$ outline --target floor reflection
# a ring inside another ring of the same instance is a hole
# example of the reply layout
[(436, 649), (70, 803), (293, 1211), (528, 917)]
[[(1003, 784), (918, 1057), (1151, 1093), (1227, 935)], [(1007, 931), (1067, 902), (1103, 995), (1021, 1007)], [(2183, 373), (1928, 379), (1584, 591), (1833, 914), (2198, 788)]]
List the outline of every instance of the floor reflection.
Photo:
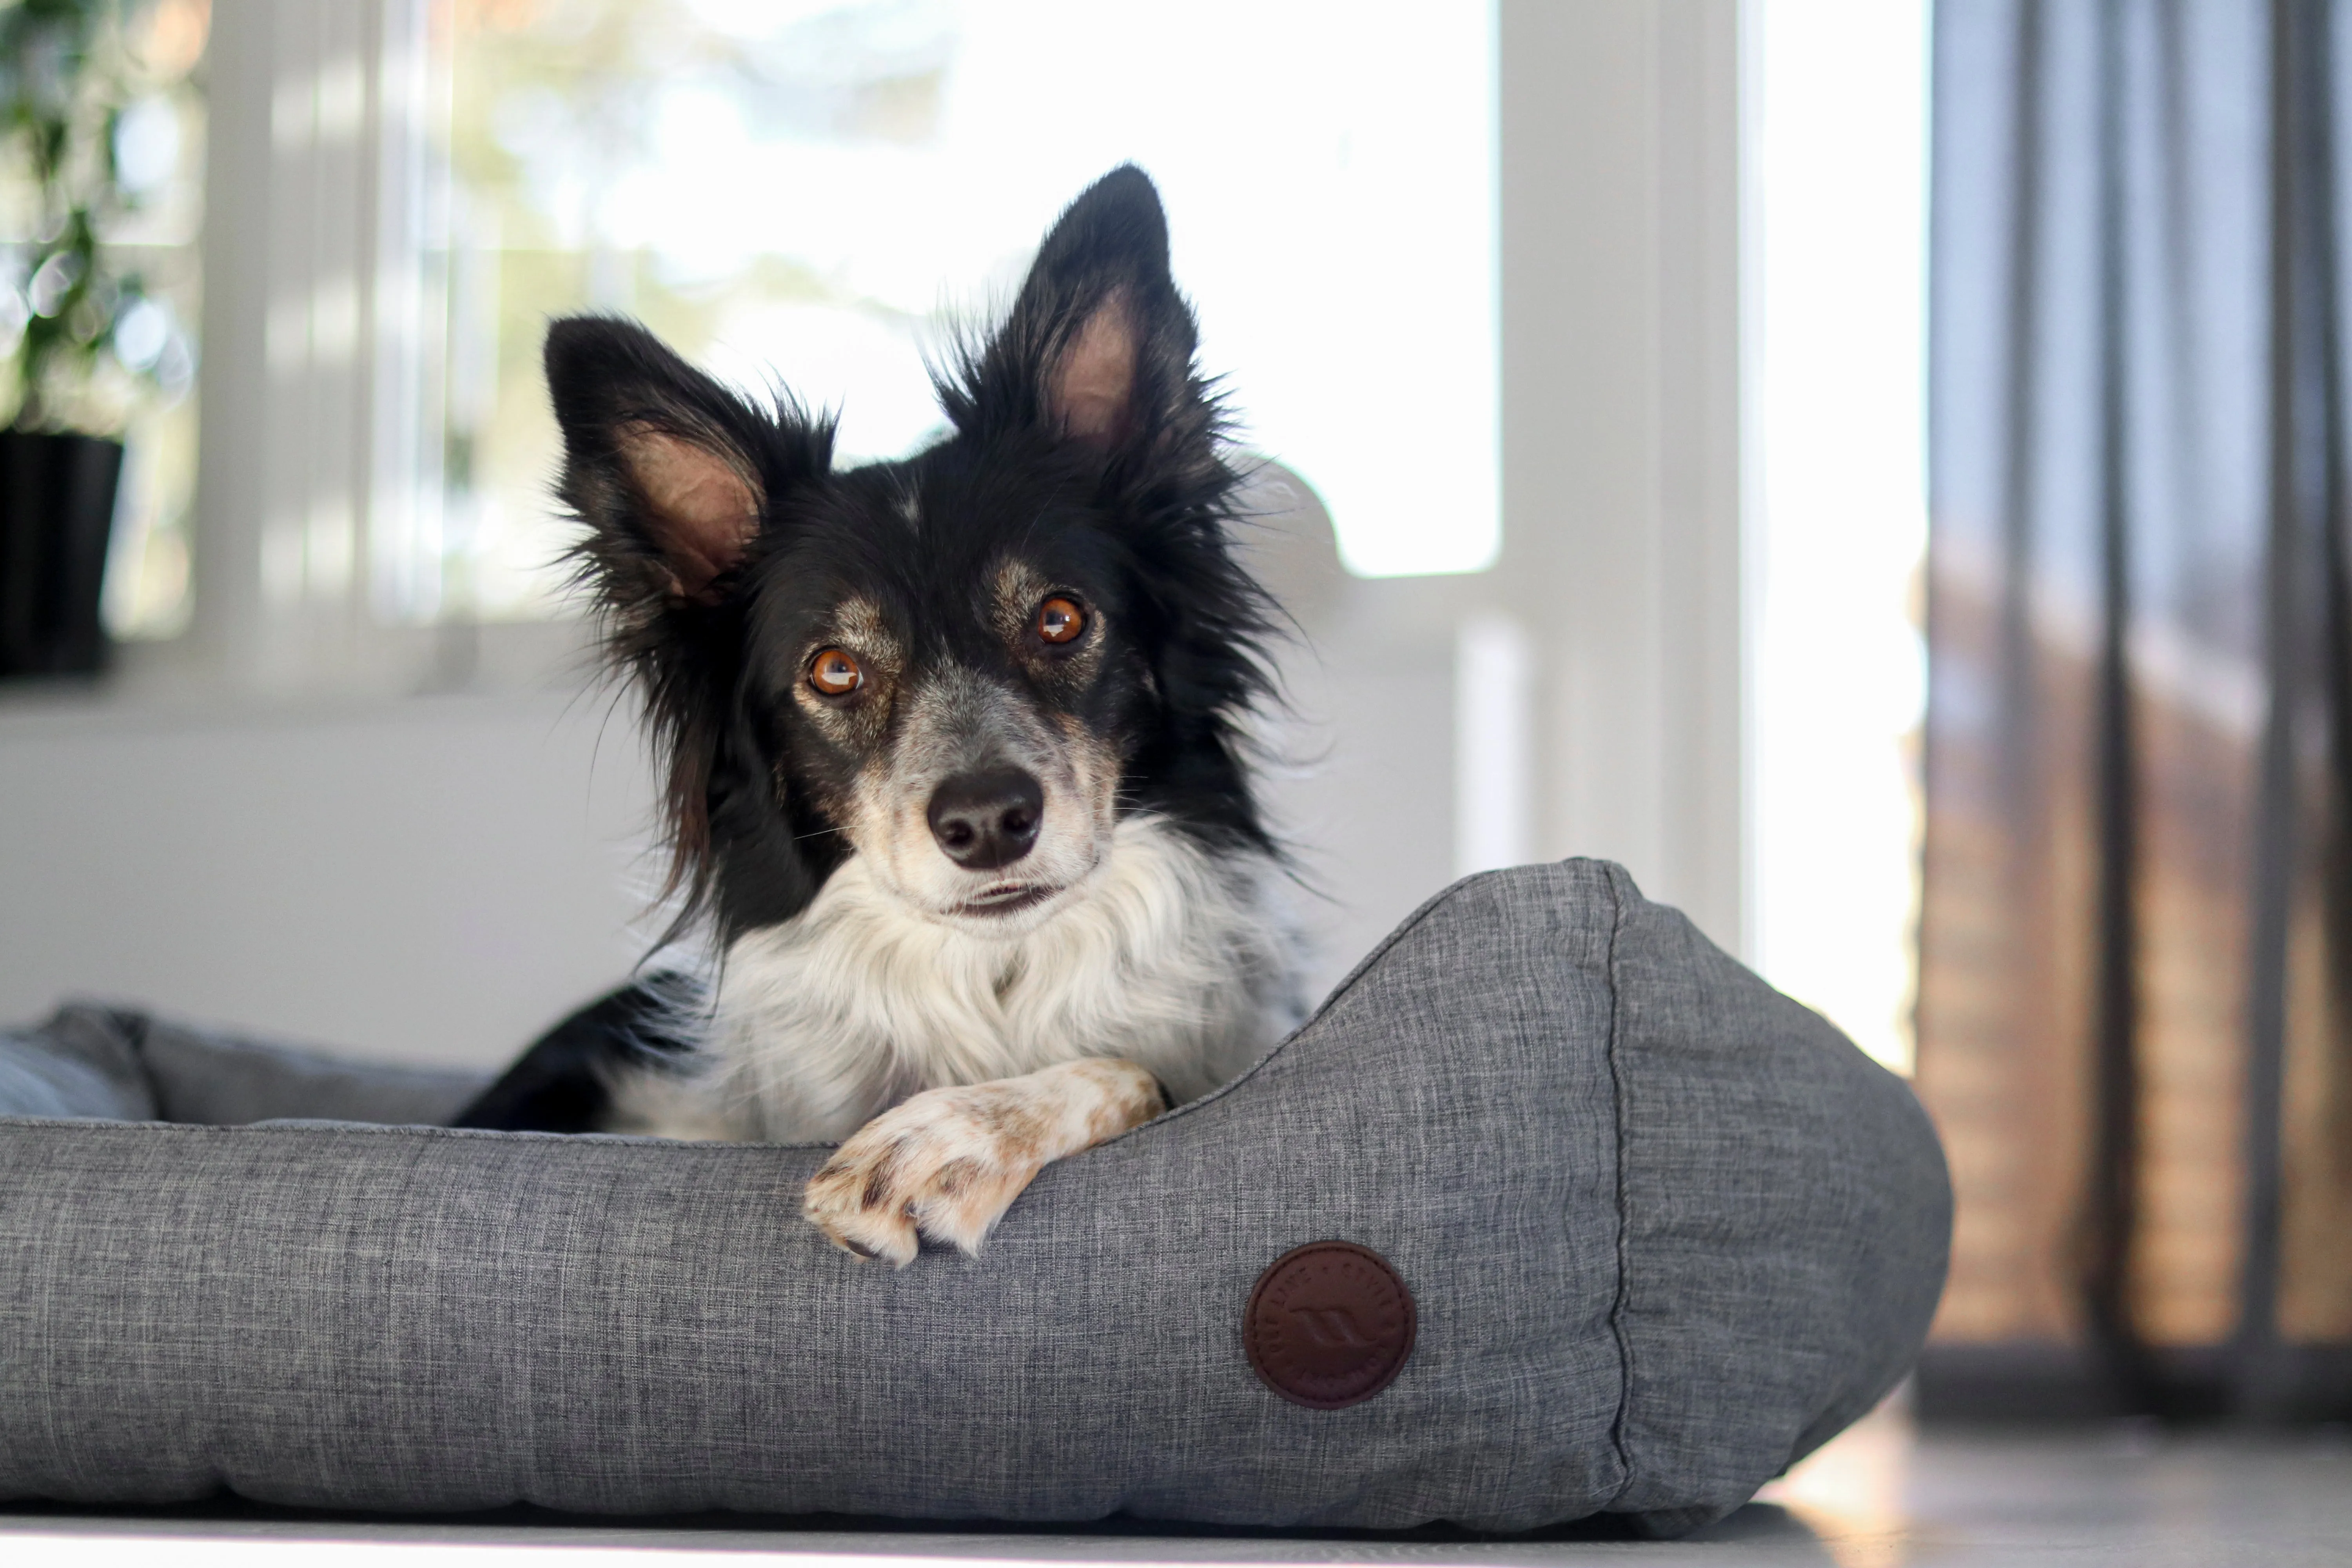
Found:
[[(1820, 1558), (1842, 1568), (1890, 1568), (1896, 1564), (2263, 1564), (2264, 1568), (2352, 1564), (2352, 1431), (2341, 1426), (2267, 1430), (2163, 1427), (2147, 1421), (2013, 1430), (1917, 1426), (1898, 1396), (1764, 1489), (1759, 1500), (1786, 1510), (1819, 1542)], [(1802, 1561), (1784, 1545), (1770, 1561)]]
[(1550, 1539), (1318, 1538), (1210, 1535), (772, 1530), (567, 1524), (558, 1527), (86, 1515), (0, 1511), (0, 1559), (13, 1568), (120, 1562), (126, 1556), (194, 1563), (393, 1563), (412, 1556), (531, 1568), (707, 1560), (710, 1553), (808, 1568), (968, 1568), (971, 1563), (1208, 1564), (1396, 1564), (1400, 1568), (1539, 1568), (1607, 1563), (1635, 1568), (2202, 1568), (2211, 1564), (2335, 1568), (2352, 1563), (2352, 1433), (2343, 1428), (2278, 1431), (2168, 1430), (2142, 1423), (2012, 1431), (1916, 1427), (1900, 1399), (1857, 1424), (1726, 1520), (1679, 1542)]
[(1910, 1519), (1908, 1499), (1918, 1440), (1906, 1389), (1899, 1389), (1873, 1412), (1764, 1489), (1759, 1500), (1779, 1504), (1812, 1531), (1839, 1568), (1887, 1568), (1906, 1561), (1904, 1531)]

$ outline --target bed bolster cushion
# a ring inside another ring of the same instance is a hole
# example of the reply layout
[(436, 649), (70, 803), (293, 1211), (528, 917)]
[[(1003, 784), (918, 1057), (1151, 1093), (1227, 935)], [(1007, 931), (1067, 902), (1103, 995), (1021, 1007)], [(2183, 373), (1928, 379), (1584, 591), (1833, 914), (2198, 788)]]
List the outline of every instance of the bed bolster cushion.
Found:
[[(1653, 1535), (1707, 1523), (1873, 1405), (1916, 1358), (1944, 1277), (1951, 1202), (1938, 1142), (1906, 1086), (1601, 862), (1580, 860), (1469, 878), (1415, 912), (1297, 1032), (1236, 1083), (1044, 1173), (974, 1258), (932, 1248), (898, 1272), (834, 1250), (797, 1211), (824, 1149), (442, 1129), (477, 1079), (370, 1068), (87, 1006), (0, 1038), (0, 1499), (163, 1504), (219, 1492), (311, 1508), (452, 1511), (521, 1502), (614, 1515), (717, 1510), (1065, 1521), (1128, 1516), (1254, 1526), (1530, 1528), (1608, 1512)], [(1331, 1371), (1308, 1404), (1276, 1386), (1297, 1365)], [(1287, 1272), (1259, 1289), (1278, 1258), (1325, 1240)]]

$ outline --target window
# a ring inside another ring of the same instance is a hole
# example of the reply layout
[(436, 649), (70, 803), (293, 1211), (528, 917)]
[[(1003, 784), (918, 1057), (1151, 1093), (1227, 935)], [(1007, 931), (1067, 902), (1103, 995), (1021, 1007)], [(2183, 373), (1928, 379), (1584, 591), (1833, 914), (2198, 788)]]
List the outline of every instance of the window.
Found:
[(562, 531), (546, 495), (557, 447), (536, 361), (545, 317), (579, 309), (628, 312), (722, 376), (759, 392), (775, 376), (807, 402), (838, 411), (844, 456), (895, 457), (932, 436), (939, 417), (923, 367), (957, 325), (982, 321), (1006, 299), (1057, 207), (1121, 160), (1144, 165), (1170, 205), (1178, 281), (1202, 304), (1203, 365), (1246, 389), (1244, 440), (1285, 458), (1324, 495), (1352, 569), (1371, 575), (1477, 570), (1498, 548), (1492, 26), (1489, 0), (1426, 4), (1200, 4), (1181, 9), (1039, 0), (455, 0), (434, 39), (447, 98), (446, 252), (445, 498), (437, 527), (417, 529), (388, 610), (401, 619), (537, 617), (557, 605)]
[[(112, 334), (58, 414), (67, 427), (123, 437), (126, 449), (103, 611), (110, 631), (120, 639), (167, 638), (184, 629), (188, 619), (196, 445), (194, 329), (199, 314), (205, 111), (198, 77), (210, 24), (206, 0), (152, 0), (113, 16), (62, 13), (29, 20), (34, 42), (10, 64), (12, 100), (56, 105), (68, 126), (66, 185), (88, 201), (107, 180), (96, 158), (110, 154), (112, 196), (98, 197), (94, 226), (106, 289), (121, 282)], [(56, 314), (74, 272), (64, 252), (41, 262), (42, 247), (58, 241), (67, 215), (44, 208), (34, 170), (18, 165), (0, 172), (0, 354), (16, 355), (35, 316)], [(79, 26), (93, 26), (92, 48), (79, 69), (68, 70), (66, 41)], [(29, 138), (18, 136), (14, 150), (25, 154)]]
[(1925, 650), (1914, 607), (1926, 540), (1925, 406), (1927, 18), (1927, 0), (1756, 0), (1751, 20), (1750, 424), (1756, 600), (1753, 658), (1758, 963), (1767, 978), (1824, 1012), (1883, 1062), (1908, 1068), (1919, 805), (1915, 748), (1925, 699)]

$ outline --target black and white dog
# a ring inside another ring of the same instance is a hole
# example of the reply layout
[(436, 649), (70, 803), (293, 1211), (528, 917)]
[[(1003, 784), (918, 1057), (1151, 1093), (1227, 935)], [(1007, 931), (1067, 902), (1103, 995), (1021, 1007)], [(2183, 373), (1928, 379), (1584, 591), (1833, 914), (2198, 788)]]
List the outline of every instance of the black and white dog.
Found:
[(580, 553), (615, 664), (636, 679), (665, 766), (673, 881), (718, 955), (711, 978), (670, 995), (656, 983), (617, 993), (552, 1030), (458, 1121), (463, 1125), (844, 1143), (807, 1187), (804, 1213), (840, 1246), (904, 1266), (924, 1235), (972, 1250), (1039, 1169), (1234, 1077), (1298, 1017), (1292, 939), (1279, 909), (1280, 857), (1254, 800), (1242, 725), (1268, 684), (1260, 652), (1275, 611), (1228, 542), (1239, 489), (1218, 404), (1194, 366), (1195, 322), (1171, 279), (1164, 215), (1149, 178), (1123, 166), (1081, 195), (1051, 230), (1006, 321), (940, 378), (951, 435), (908, 459), (835, 471), (829, 426), (785, 399), (756, 409), (625, 321), (574, 317), (551, 328), (545, 368), (566, 451), (560, 494), (588, 531)]

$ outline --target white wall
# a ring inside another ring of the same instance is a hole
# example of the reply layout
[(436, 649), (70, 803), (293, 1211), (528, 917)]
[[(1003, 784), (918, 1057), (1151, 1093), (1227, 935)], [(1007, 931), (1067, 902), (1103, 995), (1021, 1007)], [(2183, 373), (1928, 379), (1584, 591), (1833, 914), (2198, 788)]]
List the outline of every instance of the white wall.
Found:
[(1601, 855), (1626, 862), (1649, 895), (1680, 905), (1714, 938), (1737, 952), (1747, 949), (1738, 395), (1738, 6), (1730, 0), (1527, 0), (1501, 9), (1505, 555), (1494, 575), (1496, 600), (1522, 619), (1538, 642), (1538, 852)]
[(158, 712), (20, 701), (0, 709), (0, 1021), (31, 1018), (66, 995), (94, 995), (331, 1044), (363, 1054), (433, 1062), (493, 1064), (596, 989), (619, 981), (644, 948), (627, 929), (642, 905), (646, 784), (631, 728), (589, 697), (431, 698), (336, 709)]

